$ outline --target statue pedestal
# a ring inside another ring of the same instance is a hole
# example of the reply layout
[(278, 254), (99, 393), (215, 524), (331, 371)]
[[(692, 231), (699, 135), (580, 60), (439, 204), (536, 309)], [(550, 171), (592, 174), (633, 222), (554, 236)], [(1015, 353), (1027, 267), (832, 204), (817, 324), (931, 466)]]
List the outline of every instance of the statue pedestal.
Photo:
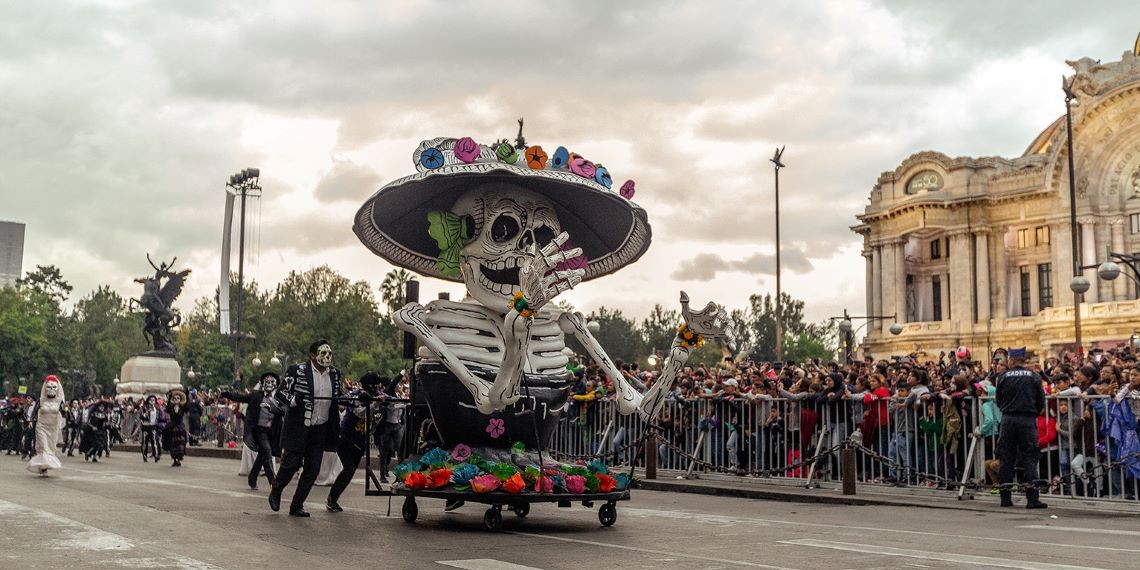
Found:
[(149, 395), (165, 396), (168, 391), (175, 388), (181, 388), (181, 368), (177, 361), (171, 356), (138, 355), (128, 359), (121, 368), (120, 382), (116, 387), (116, 401), (122, 401), (130, 397), (138, 401)]

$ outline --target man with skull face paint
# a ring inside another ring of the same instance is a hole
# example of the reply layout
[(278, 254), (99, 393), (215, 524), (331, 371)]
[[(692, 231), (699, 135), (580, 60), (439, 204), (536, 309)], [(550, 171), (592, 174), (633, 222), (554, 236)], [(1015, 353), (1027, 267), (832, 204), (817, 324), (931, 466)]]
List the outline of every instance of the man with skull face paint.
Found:
[(336, 451), (339, 427), (335, 402), (341, 395), (341, 374), (332, 364), (332, 350), (328, 340), (320, 339), (309, 346), (310, 361), (289, 367), (278, 389), (270, 400), (271, 410), (285, 414), (282, 436), (283, 460), (268, 499), (271, 509), (279, 511), (282, 492), (300, 469), (301, 475), (289, 509), (289, 515), (301, 517), (311, 516), (304, 509), (304, 503), (319, 473), (324, 451)]
[(256, 453), (256, 457), (248, 475), (247, 483), (251, 490), (256, 490), (258, 475), (262, 470), (272, 488), (275, 479), (273, 459), (275, 455), (276, 442), (280, 440), (280, 419), (270, 409), (267, 396), (271, 396), (277, 390), (278, 376), (272, 372), (267, 372), (261, 376), (259, 383), (248, 394), (232, 391), (222, 393), (229, 400), (247, 404), (243, 435), (244, 444)]

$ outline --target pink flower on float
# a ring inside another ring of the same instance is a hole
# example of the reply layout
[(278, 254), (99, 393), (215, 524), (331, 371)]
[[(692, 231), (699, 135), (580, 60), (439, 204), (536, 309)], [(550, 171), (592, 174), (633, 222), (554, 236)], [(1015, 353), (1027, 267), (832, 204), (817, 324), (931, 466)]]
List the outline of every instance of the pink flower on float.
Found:
[(620, 196), (628, 200), (632, 200), (635, 193), (635, 184), (633, 180), (627, 180), (621, 187), (619, 191)]
[(458, 462), (466, 461), (471, 455), (471, 448), (465, 444), (460, 443), (453, 448), (451, 455), (452, 459)]
[(465, 163), (472, 163), (479, 157), (481, 149), (479, 145), (471, 137), (464, 137), (456, 141), (453, 148), (453, 152), (457, 159)]
[(575, 475), (570, 475), (565, 477), (565, 482), (568, 492), (574, 494), (582, 494), (585, 490), (585, 479), (583, 476)]
[(505, 431), (505, 423), (503, 419), (499, 418), (491, 418), (485, 430), (492, 438), (499, 438)]
[(579, 156), (576, 156), (570, 160), (570, 169), (573, 173), (586, 178), (593, 179), (596, 171), (595, 165), (591, 162)]

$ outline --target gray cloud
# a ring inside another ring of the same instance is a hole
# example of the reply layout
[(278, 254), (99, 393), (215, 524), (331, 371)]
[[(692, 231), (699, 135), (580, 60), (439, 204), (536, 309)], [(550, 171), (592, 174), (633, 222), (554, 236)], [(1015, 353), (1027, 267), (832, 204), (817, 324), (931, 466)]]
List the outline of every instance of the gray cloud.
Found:
[[(671, 274), (672, 278), (681, 281), (712, 281), (720, 272), (741, 272), (756, 275), (775, 275), (775, 255), (757, 253), (740, 260), (729, 260), (716, 253), (700, 253), (690, 259), (682, 260)], [(781, 264), (784, 270), (796, 273), (806, 273), (814, 269), (802, 250), (791, 248), (784, 248), (781, 257)]]
[(324, 202), (332, 202), (348, 200), (360, 203), (381, 186), (382, 180), (378, 173), (368, 167), (345, 160), (334, 161), (334, 167), (319, 181), (314, 194), (317, 199)]

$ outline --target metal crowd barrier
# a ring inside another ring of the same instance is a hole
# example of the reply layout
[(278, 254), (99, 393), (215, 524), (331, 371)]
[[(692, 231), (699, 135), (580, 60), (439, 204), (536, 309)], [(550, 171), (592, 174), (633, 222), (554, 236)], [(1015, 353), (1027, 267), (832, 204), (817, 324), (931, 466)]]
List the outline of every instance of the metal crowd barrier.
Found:
[[(889, 485), (916, 485), (961, 492), (966, 489), (989, 492), (996, 483), (997, 425), (985, 426), (990, 398), (945, 399), (933, 393), (927, 400), (916, 399), (910, 408), (898, 397), (865, 403), (858, 397), (826, 404), (808, 399), (760, 398), (668, 400), (657, 424), (662, 427), (657, 442), (657, 467), (693, 473), (716, 471), (793, 480), (811, 486), (814, 481), (837, 481), (843, 476), (839, 450), (851, 437), (858, 452), (855, 465), (856, 482)], [(1047, 416), (1039, 421), (1039, 480), (1042, 493), (1084, 498), (1136, 501), (1140, 491), (1140, 480), (1119, 462), (1121, 451), (1105, 432), (1111, 396), (1068, 398), (1047, 397)], [(644, 464), (638, 445), (647, 428), (636, 415), (620, 416), (613, 400), (570, 402), (552, 439), (551, 450), (569, 456), (600, 455), (613, 465)]]

